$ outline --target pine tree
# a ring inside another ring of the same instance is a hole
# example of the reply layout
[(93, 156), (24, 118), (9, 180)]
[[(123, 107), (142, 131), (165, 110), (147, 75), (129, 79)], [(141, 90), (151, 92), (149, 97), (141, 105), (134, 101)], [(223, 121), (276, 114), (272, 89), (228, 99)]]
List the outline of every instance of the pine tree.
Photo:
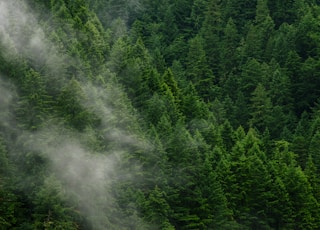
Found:
[(117, 74), (119, 74), (123, 71), (126, 66), (127, 62), (127, 59), (129, 46), (124, 38), (120, 38), (116, 40), (111, 48), (110, 55), (109, 54), (107, 65), (109, 69), (113, 72)]
[(246, 30), (243, 30), (248, 21), (250, 21), (254, 20), (257, 2), (256, 0), (252, 1), (253, 0), (245, 0), (241, 1), (233, 0), (228, 0), (223, 2), (224, 6), (224, 20), (228, 20), (231, 16), (236, 24), (239, 31), (243, 31), (246, 32)]
[(0, 206), (0, 222), (1, 228), (6, 229), (11, 228), (19, 221), (18, 210), (20, 205), (17, 201), (16, 195), (12, 193), (11, 184), (13, 180), (12, 175), (12, 166), (9, 161), (8, 156), (8, 151), (5, 145), (4, 141), (0, 135), (0, 201), (1, 199)]
[(222, 40), (220, 56), (221, 68), (219, 74), (223, 76), (224, 74), (225, 76), (221, 80), (223, 84), (226, 79), (225, 79), (230, 72), (234, 71), (238, 67), (239, 61), (236, 55), (236, 51), (239, 45), (240, 41), (240, 37), (238, 33), (238, 31), (233, 19), (231, 18), (230, 17), (223, 31), (223, 40)]
[(304, 172), (307, 178), (309, 183), (310, 183), (313, 194), (318, 203), (319, 203), (320, 199), (320, 180), (318, 176), (318, 169), (315, 165), (313, 161), (312, 155), (310, 154), (306, 163), (306, 166)]
[(18, 120), (19, 120), (22, 127), (30, 130), (34, 130), (40, 128), (45, 119), (45, 117), (50, 111), (50, 107), (53, 104), (50, 96), (46, 93), (46, 88), (43, 77), (37, 72), (32, 69), (30, 69), (26, 74), (21, 86), (21, 93), (16, 111)]
[(199, 97), (193, 84), (189, 83), (188, 87), (186, 87), (183, 91), (183, 96), (181, 102), (181, 108), (182, 112), (186, 118), (186, 122), (188, 122), (194, 119), (204, 119), (208, 117), (209, 111), (208, 107), (205, 103), (202, 98)]
[(274, 159), (276, 163), (275, 170), (276, 174), (281, 178), (285, 186), (289, 196), (289, 204), (292, 210), (292, 214), (289, 216), (292, 220), (292, 225), (296, 226), (300, 228), (317, 228), (318, 224), (319, 206), (312, 193), (312, 189), (308, 180), (306, 176), (302, 170), (297, 164), (296, 158), (294, 153), (289, 151), (288, 143), (283, 141), (276, 142), (276, 147)]
[(222, 33), (222, 19), (221, 10), (219, 5), (219, 1), (215, 0), (210, 0), (207, 6), (207, 10), (205, 14), (205, 18), (201, 29), (200, 34), (203, 38), (205, 43), (204, 48), (206, 52), (208, 58), (208, 62), (212, 70), (214, 75), (218, 74), (218, 68), (220, 48), (219, 46), (220, 44), (220, 37)]
[(295, 168), (289, 165), (287, 172), (283, 175), (285, 175), (284, 182), (287, 188), (288, 194), (289, 192), (290, 201), (293, 207), (293, 215), (295, 226), (296, 226), (302, 229), (314, 229), (319, 227), (319, 204), (312, 194), (312, 189), (308, 180), (306, 176), (300, 168)]
[(277, 162), (271, 160), (268, 164), (269, 170), (271, 173), (271, 177), (273, 181), (270, 190), (273, 196), (269, 203), (267, 212), (270, 219), (270, 227), (277, 229), (292, 229), (295, 225), (293, 221), (293, 209), (287, 189), (282, 179), (276, 170), (277, 170), (278, 166), (277, 167)]
[(196, 88), (197, 92), (206, 100), (213, 100), (211, 90), (213, 87), (215, 80), (207, 60), (206, 53), (203, 46), (203, 40), (199, 35), (189, 41), (189, 50), (186, 62), (187, 67), (186, 70), (186, 75), (189, 81), (193, 83)]
[(299, 17), (299, 15), (304, 8), (304, 1), (299, 1), (301, 0), (290, 2), (286, 2), (278, 0), (272, 0), (267, 2), (270, 9), (271, 15), (277, 27), (281, 26), (284, 23), (293, 24)]
[(274, 58), (282, 67), (286, 62), (286, 60), (291, 52), (296, 49), (295, 48), (295, 38), (296, 28), (292, 25), (290, 25), (285, 23), (280, 26), (280, 27), (277, 31), (277, 32), (272, 35), (267, 45), (267, 47), (265, 47), (266, 51), (266, 55), (268, 59)]
[(197, 34), (201, 28), (202, 25), (204, 20), (205, 20), (205, 13), (208, 2), (207, 0), (195, 0), (193, 3), (191, 10), (190, 16), (190, 20), (195, 29), (194, 33)]
[(72, 208), (66, 208), (66, 206), (63, 202), (63, 197), (66, 194), (63, 194), (61, 186), (57, 180), (53, 177), (48, 177), (45, 181), (43, 187), (35, 195), (34, 202), (35, 208), (34, 221), (33, 228), (54, 229), (77, 229), (80, 223), (74, 222), (73, 218), (79, 218), (76, 213)]
[(316, 168), (318, 174), (320, 171), (320, 152), (318, 146), (320, 139), (320, 131), (317, 131), (312, 137), (310, 143), (309, 150), (308, 152), (312, 158), (312, 160)]
[(304, 168), (307, 160), (308, 158), (308, 151), (310, 143), (309, 131), (310, 125), (309, 120), (309, 116), (306, 112), (302, 114), (300, 121), (299, 121), (294, 134), (293, 137), (291, 148), (292, 151), (297, 154), (298, 158), (298, 162), (301, 167)]
[(57, 99), (57, 106), (56, 110), (57, 110), (59, 116), (61, 116), (65, 123), (75, 129), (80, 131), (85, 129), (86, 127), (91, 125), (94, 126), (98, 120), (96, 116), (91, 112), (84, 108), (84, 104), (88, 101), (78, 81), (73, 78), (61, 91)]
[(258, 84), (257, 88), (255, 90), (252, 94), (252, 99), (251, 97), (252, 106), (251, 104), (252, 109), (251, 118), (249, 122), (252, 127), (256, 127), (260, 132), (263, 132), (265, 128), (269, 127), (270, 123), (271, 123), (272, 113), (272, 105), (271, 100), (262, 84)]
[(225, 150), (228, 152), (230, 152), (235, 143), (235, 138), (234, 131), (229, 121), (227, 119), (222, 125), (220, 129), (220, 133), (224, 144)]
[(242, 70), (240, 82), (241, 93), (245, 96), (248, 101), (252, 94), (259, 84), (260, 83), (264, 88), (267, 84), (268, 80), (268, 76), (269, 66), (265, 63), (261, 63), (256, 59), (252, 58), (254, 59), (250, 59), (243, 65), (242, 66)]
[[(81, 45), (86, 49), (86, 55), (89, 62), (92, 67), (94, 67), (94, 70), (99, 70), (99, 68), (105, 61), (105, 56), (107, 52), (108, 47), (109, 48), (107, 43), (105, 42), (100, 22), (99, 21), (96, 17), (92, 17), (91, 19), (87, 21), (84, 25), (84, 30), (86, 34), (91, 37), (89, 38), (85, 44)], [(96, 75), (99, 71), (93, 71)]]
[(155, 188), (149, 193), (149, 197), (146, 200), (146, 211), (145, 218), (148, 222), (149, 223), (154, 226), (157, 226), (157, 228), (162, 229), (173, 230), (174, 228), (169, 222), (169, 218), (172, 213), (172, 212), (168, 203), (167, 202), (167, 198), (165, 192), (160, 190), (159, 187), (155, 186)]
[(208, 155), (204, 160), (202, 172), (201, 184), (203, 196), (206, 200), (207, 210), (208, 208), (209, 213), (204, 213), (207, 219), (205, 223), (206, 223), (207, 228), (231, 228), (237, 225), (232, 219), (232, 213), (228, 206), (228, 202), (225, 195), (221, 185), (219, 181), (219, 177), (214, 171), (211, 164)]
[(256, 59), (260, 61), (265, 61), (265, 55), (264, 51), (268, 41), (273, 32), (274, 28), (274, 24), (272, 19), (269, 15), (269, 11), (266, 0), (258, 0), (256, 8), (256, 14), (254, 22), (250, 27), (247, 35), (246, 42), (246, 53), (247, 57)]

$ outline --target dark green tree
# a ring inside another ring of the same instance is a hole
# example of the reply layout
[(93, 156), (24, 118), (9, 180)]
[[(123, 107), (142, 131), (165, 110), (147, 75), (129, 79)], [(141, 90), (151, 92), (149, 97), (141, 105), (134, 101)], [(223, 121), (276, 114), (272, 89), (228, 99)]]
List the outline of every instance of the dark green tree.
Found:
[(316, 168), (318, 174), (320, 171), (320, 152), (318, 147), (317, 147), (320, 140), (320, 131), (317, 131), (312, 137), (311, 139), (308, 153), (309, 153)]
[(262, 84), (258, 84), (257, 88), (256, 88), (252, 94), (251, 103), (252, 101), (251, 108), (251, 118), (249, 121), (250, 126), (255, 127), (261, 132), (263, 132), (265, 128), (269, 127), (269, 125), (273, 122), (271, 121), (272, 117), (272, 103), (270, 98), (268, 94)]
[(8, 158), (8, 151), (4, 143), (4, 141), (0, 136), (0, 201), (1, 199), (0, 206), (0, 225), (2, 229), (8, 229), (14, 227), (19, 221), (20, 214), (18, 210), (20, 205), (17, 200), (15, 194), (11, 191), (10, 187), (11, 187), (10, 181), (12, 181), (12, 174), (13, 170)]
[(207, 60), (206, 53), (204, 49), (204, 41), (199, 35), (189, 41), (189, 50), (186, 62), (187, 67), (186, 68), (186, 75), (189, 81), (193, 83), (198, 93), (202, 96), (204, 100), (212, 100), (212, 92), (210, 92), (214, 86), (215, 80)]
[(268, 1), (268, 6), (270, 10), (272, 18), (273, 18), (277, 27), (281, 26), (284, 23), (292, 24), (296, 22), (304, 9), (305, 9), (304, 3), (305, 2), (300, 0), (289, 2), (282, 1), (278, 0), (272, 0)]
[(195, 88), (193, 84), (189, 82), (189, 86), (184, 89), (183, 91), (183, 95), (181, 103), (181, 110), (184, 115), (186, 118), (186, 122), (188, 122), (194, 119), (204, 119), (208, 117), (209, 111), (208, 107), (205, 103), (202, 98), (199, 97)]
[(80, 217), (75, 213), (77, 212), (71, 208), (73, 207), (66, 207), (66, 204), (63, 203), (63, 198), (67, 194), (63, 194), (63, 190), (59, 182), (52, 176), (51, 177), (47, 177), (42, 188), (38, 192), (35, 196), (34, 201), (35, 206), (34, 215), (34, 222), (33, 227), (37, 229), (39, 228), (44, 229), (78, 229), (80, 223), (77, 221), (81, 221)]
[(243, 31), (244, 34), (246, 30), (247, 29), (244, 30), (245, 25), (250, 21), (254, 20), (255, 17), (257, 1), (256, 0), (252, 1), (248, 0), (239, 1), (233, 0), (229, 0), (222, 2), (222, 3), (224, 7), (224, 20), (227, 21), (230, 17), (233, 18), (233, 19), (236, 24), (239, 31)]
[(84, 106), (87, 102), (87, 99), (81, 87), (79, 82), (73, 78), (69, 82), (61, 91), (57, 99), (57, 107), (56, 109), (59, 115), (64, 120), (65, 124), (75, 129), (80, 131), (84, 130), (88, 126), (93, 126), (97, 124), (98, 118), (91, 112), (87, 110)]
[(172, 230), (175, 228), (170, 224), (169, 219), (171, 214), (172, 216), (172, 212), (168, 203), (167, 202), (166, 192), (160, 190), (157, 186), (150, 192), (149, 196), (146, 201), (146, 211), (145, 218), (148, 222), (149, 223), (159, 229), (163, 229)]
[(320, 180), (318, 176), (318, 169), (315, 165), (313, 161), (312, 155), (310, 154), (306, 163), (306, 166), (304, 172), (311, 186), (312, 191), (314, 196), (318, 203), (319, 203), (320, 197)]
[(224, 83), (229, 73), (235, 71), (236, 67), (237, 68), (240, 61), (236, 54), (237, 54), (237, 49), (239, 45), (240, 41), (240, 37), (238, 33), (238, 31), (233, 19), (231, 18), (230, 17), (223, 31), (223, 38), (221, 43), (220, 60), (221, 65), (219, 74), (221, 75), (221, 79), (220, 80), (222, 84)]
[(309, 182), (307, 177), (302, 170), (301, 167), (297, 166), (296, 155), (288, 149), (288, 143), (283, 141), (276, 142), (276, 147), (274, 159), (277, 163), (275, 169), (276, 173), (280, 176), (285, 186), (289, 196), (289, 204), (292, 210), (290, 217), (292, 221), (291, 225), (297, 226), (300, 228), (317, 228), (318, 225), (319, 205), (313, 195), (311, 186)]
[(254, 22), (250, 25), (248, 33), (246, 38), (245, 49), (246, 56), (250, 58), (254, 58), (260, 61), (265, 61), (265, 48), (269, 39), (273, 33), (274, 28), (274, 24), (272, 19), (269, 14), (269, 10), (267, 6), (267, 0), (258, 0), (256, 8), (256, 14)]
[(32, 69), (31, 69), (25, 73), (25, 77), (23, 80), (20, 90), (20, 95), (16, 111), (17, 115), (17, 119), (19, 120), (22, 127), (30, 130), (34, 130), (40, 127), (45, 120), (45, 116), (49, 113), (53, 104), (51, 97), (47, 94), (44, 79), (39, 73)]
[(195, 29), (194, 30), (194, 34), (198, 33), (201, 28), (203, 23), (205, 19), (205, 14), (208, 2), (208, 0), (195, 0), (193, 3), (192, 8), (191, 6), (190, 20)]
[(222, 34), (223, 28), (221, 11), (219, 1), (215, 0), (210, 0), (208, 3), (204, 21), (200, 33), (204, 40), (204, 49), (205, 49), (209, 64), (214, 75), (218, 74), (219, 63), (220, 43), (220, 37)]

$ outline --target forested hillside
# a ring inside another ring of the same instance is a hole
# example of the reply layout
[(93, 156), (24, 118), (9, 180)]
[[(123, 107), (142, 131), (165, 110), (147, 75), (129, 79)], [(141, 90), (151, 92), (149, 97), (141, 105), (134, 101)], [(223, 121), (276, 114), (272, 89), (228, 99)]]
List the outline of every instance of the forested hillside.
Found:
[(133, 0), (0, 0), (0, 229), (31, 230), (35, 229), (136, 230), (239, 229), (320, 229), (320, 0), (165, 0), (161, 1)]

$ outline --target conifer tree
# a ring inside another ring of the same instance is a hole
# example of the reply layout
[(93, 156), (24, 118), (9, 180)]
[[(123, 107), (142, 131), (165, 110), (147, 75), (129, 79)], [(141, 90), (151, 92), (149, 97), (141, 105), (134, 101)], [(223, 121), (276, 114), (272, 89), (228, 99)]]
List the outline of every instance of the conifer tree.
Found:
[(313, 161), (312, 155), (310, 154), (306, 163), (306, 166), (304, 172), (311, 186), (313, 194), (318, 203), (319, 203), (320, 197), (320, 180), (318, 176), (318, 169), (315, 165)]
[(21, 87), (21, 94), (16, 111), (18, 120), (22, 123), (19, 124), (24, 128), (31, 130), (34, 130), (40, 127), (44, 121), (46, 115), (50, 112), (50, 108), (53, 104), (50, 96), (47, 94), (44, 79), (39, 73), (32, 69), (31, 69), (25, 73), (25, 77), (23, 80)]
[(1, 136), (0, 137), (0, 192), (0, 200), (1, 198), (0, 207), (0, 224), (3, 229), (10, 228), (14, 227), (19, 218), (18, 213), (19, 204), (16, 197), (12, 192), (10, 188), (10, 181), (12, 174), (12, 166), (11, 166), (7, 155), (8, 153), (7, 149)]
[(157, 226), (157, 228), (162, 229), (172, 230), (175, 228), (170, 224), (169, 219), (171, 214), (172, 216), (172, 212), (168, 203), (167, 204), (167, 200), (165, 192), (160, 190), (157, 186), (150, 192), (149, 196), (146, 201), (146, 214), (145, 218), (148, 222), (149, 223), (154, 226)]
[(245, 0), (241, 1), (233, 0), (228, 0), (223, 2), (224, 6), (224, 20), (228, 20), (231, 16), (236, 24), (239, 31), (243, 31), (246, 32), (246, 30), (243, 30), (248, 21), (250, 21), (254, 20), (256, 10), (257, 0)]
[(83, 105), (85, 104), (87, 99), (78, 81), (72, 78), (69, 83), (61, 90), (60, 94), (57, 99), (57, 110), (58, 114), (62, 117), (66, 125), (70, 126), (75, 129), (80, 131), (85, 129), (86, 126), (94, 125), (95, 121), (97, 121), (97, 117), (92, 113), (85, 109)]
[[(236, 51), (239, 45), (240, 39), (237, 28), (232, 18), (229, 18), (229, 19), (223, 31), (223, 37), (221, 45), (220, 57), (221, 67), (219, 74), (223, 76), (224, 75), (227, 75), (238, 67), (237, 65), (239, 61), (236, 55)], [(221, 79), (222, 83), (225, 81), (226, 76), (224, 76), (225, 77)]]
[(209, 111), (208, 107), (205, 103), (202, 98), (199, 97), (195, 88), (193, 84), (189, 83), (188, 87), (186, 87), (183, 91), (183, 95), (181, 103), (181, 109), (186, 118), (186, 122), (190, 121), (194, 119), (203, 119), (207, 118)]
[(219, 5), (219, 1), (215, 0), (210, 0), (208, 3), (204, 21), (201, 29), (200, 34), (203, 38), (205, 42), (204, 48), (206, 52), (208, 58), (208, 62), (215, 76), (218, 72), (218, 68), (220, 48), (219, 46), (220, 44), (220, 37), (222, 33), (222, 19), (221, 10)]
[(246, 53), (247, 57), (255, 58), (260, 61), (265, 61), (265, 55), (264, 50), (271, 35), (272, 35), (274, 28), (274, 23), (272, 19), (269, 14), (269, 11), (266, 0), (258, 0), (256, 8), (256, 14), (254, 22), (250, 27), (247, 35), (246, 42)]
[(312, 137), (311, 139), (308, 153), (310, 154), (310, 158), (311, 157), (315, 167), (316, 167), (317, 173), (319, 173), (320, 171), (320, 152), (318, 146), (320, 139), (320, 131), (317, 131)]
[(186, 70), (186, 75), (189, 81), (191, 81), (194, 85), (199, 94), (206, 100), (212, 100), (212, 92), (210, 92), (214, 85), (215, 80), (207, 60), (206, 53), (203, 46), (203, 39), (199, 35), (189, 41), (189, 50), (186, 62), (187, 67)]
[(77, 218), (77, 216), (72, 217), (72, 214), (75, 215), (75, 211), (70, 208), (69, 207), (69, 211), (62, 202), (63, 195), (61, 186), (57, 180), (53, 177), (46, 178), (44, 186), (40, 189), (36, 195), (34, 200), (35, 206), (34, 222), (33, 226), (34, 228), (53, 229), (77, 229), (79, 223), (74, 222), (73, 218)]
[(192, 8), (191, 6), (190, 20), (192, 24), (195, 28), (195, 32), (193, 33), (198, 33), (201, 28), (202, 25), (205, 18), (204, 16), (205, 16), (206, 7), (208, 3), (208, 0), (195, 0), (193, 3)]
[(252, 106), (251, 104), (252, 109), (251, 118), (249, 122), (252, 127), (256, 127), (260, 132), (263, 132), (265, 128), (269, 127), (269, 126), (272, 122), (271, 123), (272, 113), (272, 104), (271, 100), (262, 84), (258, 84), (257, 88), (255, 90), (252, 94), (252, 99), (251, 97)]

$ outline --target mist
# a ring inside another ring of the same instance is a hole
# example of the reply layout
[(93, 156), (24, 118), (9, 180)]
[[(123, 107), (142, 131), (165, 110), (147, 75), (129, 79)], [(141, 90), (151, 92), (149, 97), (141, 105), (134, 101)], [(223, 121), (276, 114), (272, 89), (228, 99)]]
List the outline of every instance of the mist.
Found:
[[(81, 133), (67, 128), (57, 120), (53, 119), (38, 130), (33, 132), (17, 129), (11, 119), (14, 115), (11, 108), (16, 94), (14, 86), (10, 83), (0, 79), (0, 118), (1, 130), (9, 130), (15, 133), (16, 137), (15, 142), (8, 144), (18, 146), (23, 146), (25, 152), (30, 151), (37, 153), (47, 160), (50, 172), (60, 181), (62, 188), (70, 199), (79, 201), (80, 212), (93, 229), (125, 229), (119, 222), (124, 222), (123, 216), (119, 216), (111, 211), (117, 206), (113, 192), (113, 185), (122, 180), (134, 183), (136, 172), (125, 170), (121, 165), (121, 161), (125, 154), (130, 154), (131, 149), (138, 149), (145, 151), (152, 148), (144, 139), (139, 132), (139, 127), (128, 127), (135, 123), (134, 111), (126, 106), (117, 106), (125, 96), (121, 89), (107, 83), (100, 87), (84, 82), (80, 82), (81, 89), (85, 96), (85, 100), (81, 102), (82, 106), (95, 114), (101, 122), (99, 130), (102, 136), (100, 141), (105, 142), (106, 147), (98, 151), (91, 148), (88, 143), (94, 134), (92, 130), (88, 129)], [(13, 0), (0, 0), (0, 44), (5, 50), (8, 59), (17, 56), (22, 56), (31, 62), (35, 68), (45, 66), (51, 69), (52, 74), (60, 72), (61, 66), (57, 65), (56, 59), (64, 60), (66, 56), (59, 56), (55, 47), (46, 37), (44, 31), (28, 7), (23, 1)], [(131, 216), (130, 220), (132, 227), (142, 226), (142, 220), (137, 216)], [(59, 81), (64, 83), (66, 79), (61, 79), (62, 75), (46, 80), (55, 84), (54, 79), (60, 77)], [(139, 171), (139, 165), (134, 169)], [(99, 73), (103, 76), (107, 73)]]
[(16, 95), (14, 86), (4, 79), (4, 77), (0, 75), (0, 112), (1, 110), (0, 117), (0, 135), (6, 135), (8, 130), (13, 129), (14, 125), (11, 112), (13, 108), (12, 109), (12, 105), (14, 102), (15, 97), (16, 99)]
[(0, 0), (0, 41), (3, 47), (6, 48), (9, 55), (13, 55), (18, 54), (26, 57), (34, 62), (40, 63), (45, 59), (44, 57), (48, 52), (49, 43), (45, 36), (43, 31), (40, 26), (37, 22), (31, 11), (27, 6), (24, 1), (20, 1), (16, 0), (10, 1)]
[[(30, 133), (20, 136), (20, 141), (25, 142), (24, 147), (35, 152), (40, 152), (42, 157), (49, 161), (48, 166), (52, 174), (59, 180), (66, 195), (71, 200), (77, 200), (81, 215), (85, 217), (92, 229), (108, 229), (111, 227), (121, 229), (122, 227), (120, 223), (121, 217), (110, 211), (117, 206), (114, 196), (112, 187), (121, 180), (133, 180), (128, 173), (120, 169), (120, 163), (123, 152), (114, 150), (109, 152), (99, 153), (89, 151), (86, 145), (80, 142), (81, 138), (79, 134), (71, 132), (63, 128), (55, 125), (42, 130), (30, 135)], [(109, 223), (111, 219), (114, 223)]]

